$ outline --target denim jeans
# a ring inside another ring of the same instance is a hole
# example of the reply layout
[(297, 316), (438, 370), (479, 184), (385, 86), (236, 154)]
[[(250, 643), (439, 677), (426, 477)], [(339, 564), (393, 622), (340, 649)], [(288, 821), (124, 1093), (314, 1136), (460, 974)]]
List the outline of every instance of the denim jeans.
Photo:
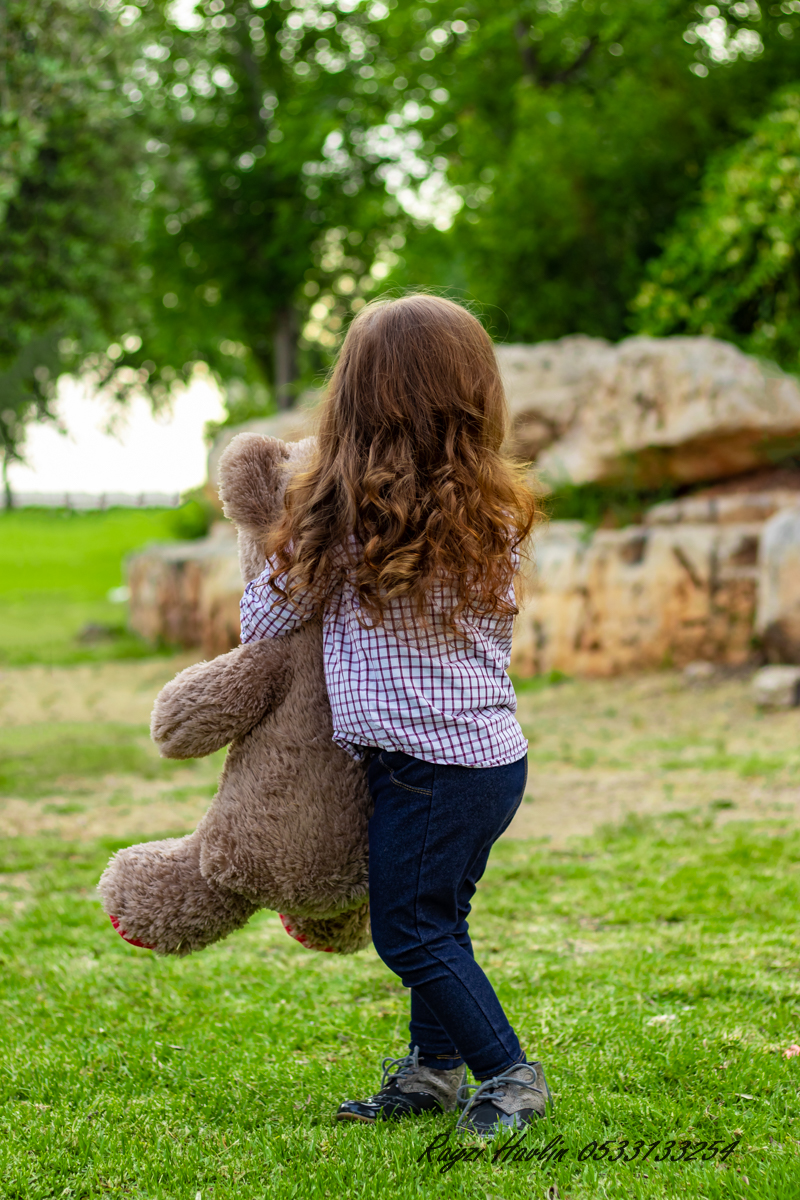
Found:
[(373, 942), (380, 957), (411, 991), (410, 1047), (419, 1046), (421, 1062), (445, 1070), (465, 1062), (477, 1079), (489, 1078), (525, 1058), (521, 1046), (488, 979), (474, 957), (467, 920), (476, 886), (484, 871), (492, 845), (509, 824), (523, 796), (527, 775), (527, 757), (507, 766), (480, 768), (433, 764), (398, 751), (375, 751), (368, 767), (369, 784), (375, 807), (369, 826), (369, 890)]

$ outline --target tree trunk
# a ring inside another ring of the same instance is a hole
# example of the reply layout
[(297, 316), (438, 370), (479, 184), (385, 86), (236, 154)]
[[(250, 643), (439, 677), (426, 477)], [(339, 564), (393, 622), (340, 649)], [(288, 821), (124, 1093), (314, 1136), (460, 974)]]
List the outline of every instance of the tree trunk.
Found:
[(7, 450), (3, 451), (2, 479), (4, 496), (4, 506), (7, 511), (13, 509), (13, 495), (8, 474), (9, 459)]
[(281, 309), (277, 314), (274, 337), (274, 360), (275, 394), (277, 407), (282, 410), (293, 408), (296, 400), (297, 354), (297, 338), (298, 334), (296, 314), (292, 305)]

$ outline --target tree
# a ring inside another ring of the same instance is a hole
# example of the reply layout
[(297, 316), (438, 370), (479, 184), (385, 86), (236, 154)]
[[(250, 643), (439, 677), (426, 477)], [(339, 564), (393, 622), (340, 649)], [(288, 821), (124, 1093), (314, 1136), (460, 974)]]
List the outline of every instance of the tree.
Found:
[(469, 0), (459, 8), (442, 0), (281, 0), (200, 0), (180, 26), (168, 0), (95, 1), (94, 10), (73, 0), (10, 0), (2, 11), (7, 33), (0, 81), (5, 123), (0, 130), (0, 203), (7, 202), (0, 262), (0, 373), (2, 435), (7, 454), (16, 452), (26, 416), (48, 414), (57, 352), (120, 395), (139, 385), (158, 403), (203, 360), (227, 390), (229, 410), (239, 418), (276, 400), (286, 405), (335, 347), (348, 317), (382, 284), (446, 287), (481, 299), (499, 334), (529, 341), (579, 330), (616, 338), (629, 329), (630, 304), (678, 214), (695, 204), (708, 161), (733, 146), (776, 88), (797, 78), (799, 24), (794, 0), (761, 11), (753, 0), (727, 0), (700, 10), (685, 0)]
[[(326, 283), (336, 282), (343, 297), (373, 284), (367, 272), (387, 227), (383, 182), (364, 169), (368, 132), (394, 76), (389, 53), (376, 31), (389, 11), (380, 4), (340, 3), (297, 8), (237, 0), (200, 0), (190, 28), (177, 28), (164, 9), (164, 33), (143, 50), (141, 107), (160, 108), (160, 136), (151, 138), (153, 202), (149, 247), (151, 314), (140, 351), (168, 380), (201, 358), (229, 385), (237, 379), (263, 397), (270, 386), (278, 405), (290, 405), (298, 388), (296, 354), (302, 315)], [(333, 303), (326, 311), (328, 322), (337, 320)], [(307, 366), (320, 366), (319, 353)]]
[(272, 393), (284, 404), (294, 399), (298, 332), (304, 316), (306, 374), (323, 364), (344, 320), (376, 285), (402, 241), (402, 216), (393, 200), (387, 213), (381, 163), (406, 153), (406, 145), (375, 144), (371, 131), (398, 99), (391, 48), (376, 32), (390, 14), (387, 6), (343, 0), (295, 9), (239, 0), (203, 0), (181, 28), (167, 0), (146, 0), (120, 8), (117, 0), (93, 0), (94, 9), (70, 0), (38, 0), (6, 8), (5, 128), (18, 130), (2, 149), (2, 195), (8, 201), (0, 260), (0, 311), (6, 319), (5, 341), (0, 340), (0, 371), (6, 367), (2, 430), (7, 461), (20, 453), (26, 419), (53, 416), (54, 379), (65, 366), (85, 371), (119, 398), (138, 385), (160, 404), (176, 377), (188, 378), (198, 361), (205, 361), (227, 390), (229, 408), (241, 417)]
[(800, 271), (797, 253), (800, 237), (800, 88), (791, 87), (778, 93), (767, 115), (758, 121), (750, 137), (711, 161), (704, 177), (699, 203), (682, 214), (666, 242), (662, 254), (650, 264), (647, 278), (634, 302), (637, 329), (650, 334), (701, 333), (729, 339), (751, 352), (774, 359), (791, 371), (800, 371)]
[(53, 419), (54, 380), (65, 366), (86, 364), (100, 383), (112, 382), (119, 395), (144, 379), (113, 357), (124, 353), (122, 344), (105, 353), (114, 336), (130, 347), (137, 345), (135, 335), (126, 332), (136, 323), (139, 288), (138, 251), (143, 232), (141, 195), (136, 167), (144, 151), (142, 132), (131, 116), (126, 96), (116, 89), (124, 79), (131, 38), (125, 14), (88, 6), (79, 0), (36, 0), (35, 4), (11, 0), (3, 5), (0, 51), (0, 203), (0, 440), (8, 503), (8, 463), (21, 457), (26, 422), (34, 418)]
[(797, 78), (800, 23), (793, 3), (762, 11), (749, 0), (699, 9), (683, 0), (615, 0), (611, 3), (474, 1), (456, 9), (443, 2), (426, 4), (401, 68), (411, 85), (427, 86), (437, 103), (422, 103), (423, 152), (457, 190), (464, 205), (444, 235), (425, 223), (408, 237), (404, 267), (393, 275), (393, 282), (448, 285), (480, 299), (493, 314), (498, 332), (519, 340), (538, 340), (579, 330), (616, 339), (629, 331), (629, 304), (678, 213), (695, 198), (708, 159), (740, 138), (754, 111), (762, 113), (777, 84)]

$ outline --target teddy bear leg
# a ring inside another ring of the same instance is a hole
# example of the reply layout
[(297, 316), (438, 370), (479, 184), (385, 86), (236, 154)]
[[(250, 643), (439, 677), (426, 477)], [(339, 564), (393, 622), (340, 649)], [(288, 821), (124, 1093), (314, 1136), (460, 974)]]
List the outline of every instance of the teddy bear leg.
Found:
[(200, 872), (200, 841), (196, 833), (185, 837), (140, 844), (120, 850), (112, 857), (98, 884), (102, 905), (120, 935), (132, 944), (154, 950), (158, 953), (183, 956), (223, 938), (246, 923), (258, 907), (240, 895), (208, 883)]
[(366, 947), (371, 941), (368, 903), (357, 908), (326, 918), (315, 918), (282, 913), (278, 915), (287, 933), (307, 949), (342, 954), (354, 953)]

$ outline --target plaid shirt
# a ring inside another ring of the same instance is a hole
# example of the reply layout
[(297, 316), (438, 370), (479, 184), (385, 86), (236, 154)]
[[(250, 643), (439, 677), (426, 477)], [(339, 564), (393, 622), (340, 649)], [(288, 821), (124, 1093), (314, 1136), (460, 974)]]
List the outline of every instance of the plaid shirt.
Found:
[[(428, 629), (418, 627), (408, 617), (407, 601), (397, 599), (387, 612), (382, 626), (362, 625), (359, 619), (359, 598), (347, 579), (326, 606), (323, 616), (324, 671), (333, 717), (334, 741), (358, 761), (364, 758), (368, 748), (399, 750), (429, 762), (474, 767), (500, 766), (515, 762), (526, 753), (528, 744), (515, 717), (516, 697), (506, 670), (509, 666), (513, 617), (461, 617), (464, 638), (455, 646), (441, 617), (447, 598), (443, 589), (431, 599)], [(248, 584), (240, 604), (242, 643), (286, 634), (315, 613), (285, 599), (269, 584), (270, 563), (261, 576)]]

